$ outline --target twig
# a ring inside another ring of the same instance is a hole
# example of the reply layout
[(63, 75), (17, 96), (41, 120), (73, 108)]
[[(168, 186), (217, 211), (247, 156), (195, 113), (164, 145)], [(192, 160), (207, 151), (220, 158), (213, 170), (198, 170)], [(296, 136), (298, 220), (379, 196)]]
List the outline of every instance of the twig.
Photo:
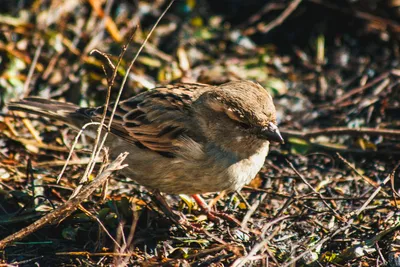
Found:
[[(16, 136), (13, 136), (4, 132), (0, 132), (0, 137), (3, 133), (3, 135), (12, 140), (20, 143), (24, 145), (31, 145), (36, 147), (39, 148), (61, 152), (68, 152), (69, 150), (64, 147), (54, 145), (50, 145), (43, 143), (38, 143), (36, 140), (28, 139)], [(78, 152), (82, 153), (84, 151), (78, 151)]]
[(390, 71), (387, 71), (381, 74), (373, 80), (369, 82), (363, 86), (355, 88), (351, 90), (342, 96), (333, 101), (333, 103), (328, 105), (331, 106), (335, 106), (353, 96), (354, 95), (358, 94), (371, 87), (383, 80), (387, 78), (391, 73)]
[(69, 252), (56, 252), (55, 255), (60, 256), (74, 256), (93, 257), (123, 257), (121, 256), (128, 257), (136, 257), (140, 260), (144, 261), (145, 260), (142, 256), (137, 253), (133, 251), (126, 253), (122, 253), (116, 252), (118, 253), (112, 252), (97, 252), (97, 253), (85, 251), (73, 251)]
[(31, 80), (41, 52), (42, 48), (44, 44), (43, 40), (40, 40), (39, 43), (38, 47), (37, 47), (30, 67), (29, 70), (27, 78), (25, 81), (23, 89), (23, 97), (25, 97), (29, 96), (30, 90), (29, 91), (30, 82)]
[[(278, 212), (274, 217), (277, 218), (288, 208), (291, 203), (293, 203), (293, 200), (295, 197), (296, 192), (294, 192), (291, 194), (292, 195), (288, 197), (285, 202), (282, 206)], [(321, 200), (321, 198), (318, 198), (318, 200)]]
[(380, 248), (378, 242), (376, 242), (375, 245), (377, 251), (379, 256), (380, 256), (383, 265), (387, 265), (387, 263), (388, 263), (384, 257)]
[(285, 137), (296, 137), (303, 138), (307, 139), (323, 135), (329, 136), (336, 135), (349, 135), (353, 136), (364, 135), (376, 136), (395, 137), (400, 137), (400, 130), (392, 129), (386, 129), (368, 128), (362, 127), (358, 128), (336, 127), (330, 127), (323, 129), (316, 129), (308, 131), (302, 131), (304, 132), (296, 131), (292, 130), (280, 129), (281, 134)]
[(398, 197), (400, 197), (400, 196), (395, 187), (395, 173), (399, 166), (400, 166), (400, 161), (395, 167), (391, 173), (390, 176), (391, 183), (391, 187), (393, 195), (396, 205), (396, 207), (398, 207), (396, 199), (396, 195)]
[[(131, 36), (127, 44), (128, 45), (123, 46), (122, 50), (118, 58), (116, 67), (112, 63), (112, 62), (107, 55), (96, 50), (90, 52), (92, 53), (96, 52), (100, 54), (107, 59), (108, 63), (113, 70), (113, 73), (110, 79), (107, 80), (108, 82), (106, 101), (100, 123), (97, 129), (97, 132), (90, 160), (85, 170), (85, 172), (80, 181), (80, 186), (79, 184), (75, 191), (76, 192), (80, 191), (81, 184), (86, 183), (87, 179), (93, 170), (96, 163), (95, 160), (99, 156), (102, 146), (99, 147), (98, 145), (100, 141), (102, 130), (105, 125), (104, 123), (106, 118), (107, 111), (110, 101), (112, 87), (114, 83), (120, 64), (125, 53), (127, 49), (133, 38), (133, 33)], [(107, 134), (102, 138), (106, 139)]]
[(356, 149), (345, 147), (337, 147), (336, 145), (330, 144), (332, 145), (326, 144), (322, 144), (318, 143), (310, 142), (310, 144), (313, 148), (314, 149), (318, 150), (322, 150), (338, 152), (345, 153), (358, 154), (374, 156), (375, 157), (379, 155), (384, 155), (389, 156), (387, 155), (394, 156), (398, 156), (400, 155), (400, 151), (395, 150), (391, 149), (374, 150), (370, 149), (371, 150), (360, 149)]
[(243, 219), (241, 223), (241, 227), (245, 229), (247, 228), (247, 224), (253, 214), (257, 209), (259, 206), (264, 200), (267, 195), (268, 194), (264, 193), (259, 196), (259, 200), (258, 198), (249, 209)]
[(248, 20), (238, 26), (243, 29), (245, 25), (249, 25), (254, 23), (260, 20), (264, 14), (274, 10), (281, 10), (285, 8), (286, 6), (287, 5), (283, 3), (279, 3), (273, 2), (271, 3), (267, 2), (262, 9), (247, 19)]
[(69, 154), (66, 160), (62, 169), (57, 178), (56, 183), (59, 183), (62, 177), (62, 176), (66, 169), (69, 164), (70, 160), (75, 149), (75, 147), (80, 137), (86, 128), (87, 127), (93, 125), (97, 125), (100, 123), (96, 122), (89, 122), (91, 123), (86, 123), (80, 130), (76, 136), (72, 146), (69, 151)]
[[(258, 192), (265, 192), (272, 195), (283, 198), (290, 199), (299, 200), (320, 201), (324, 200), (329, 201), (333, 200), (338, 201), (353, 201), (366, 200), (369, 198), (367, 197), (322, 197), (322, 200), (320, 197), (300, 196), (286, 195), (274, 192), (271, 190), (264, 189), (258, 188), (245, 187), (241, 190), (246, 190)], [(389, 196), (384, 197), (383, 195), (382, 197), (376, 198), (375, 199), (385, 200), (389, 199), (393, 198)]]
[(334, 1), (327, 2), (329, 1), (313, 0), (308, 0), (311, 2), (322, 5), (325, 7), (336, 10), (338, 10), (346, 14), (350, 14), (362, 19), (364, 19), (370, 21), (375, 21), (390, 27), (396, 32), (400, 32), (400, 24), (395, 21), (384, 18), (379, 17), (368, 13), (352, 9), (347, 9), (341, 8), (338, 6), (331, 4)]
[(113, 242), (118, 248), (122, 248), (121, 247), (118, 243), (109, 232), (107, 229), (98, 217), (95, 216), (86, 209), (81, 205), (79, 205), (79, 209), (84, 212), (87, 216), (91, 218), (98, 223), (100, 227)]
[[(26, 118), (23, 118), (22, 121), (25, 126), (31, 134), (35, 140), (39, 143), (43, 143), (39, 133), (36, 130), (33, 126), (30, 120)], [(18, 115), (19, 114), (22, 113), (17, 111)]]
[[(380, 187), (379, 186), (379, 184), (368, 177), (365, 176), (360, 173), (354, 166), (338, 153), (336, 153), (336, 154), (341, 161), (342, 159), (342, 163), (343, 162), (359, 176), (369, 184), (376, 188)], [(385, 196), (389, 196), (386, 194), (385, 192)]]
[[(236, 259), (234, 263), (230, 266), (234, 267), (238, 267), (245, 266), (245, 264), (263, 248), (274, 235), (269, 235), (268, 237), (264, 237), (260, 242), (255, 245), (245, 257), (243, 257)], [(264, 226), (264, 231), (266, 232), (271, 226), (288, 218), (290, 216), (284, 216), (270, 222)]]
[(281, 221), (288, 219), (292, 217), (291, 215), (283, 215), (285, 216), (278, 217), (269, 222), (265, 225), (263, 227), (261, 231), (261, 236), (264, 237), (265, 237), (269, 228), (273, 225)]
[(297, 170), (292, 163), (288, 160), (286, 160), (290, 167), (296, 174), (311, 190), (318, 195), (325, 206), (334, 214), (336, 218), (343, 222), (346, 220), (332, 208), (323, 198), (322, 194), (314, 189), (308, 182)]
[(244, 35), (251, 35), (256, 33), (257, 31), (263, 33), (267, 33), (284, 22), (284, 21), (298, 6), (301, 2), (303, 0), (293, 0), (283, 12), (276, 18), (272, 21), (266, 25), (259, 23), (256, 28), (250, 28), (245, 31), (244, 30)]
[[(97, 151), (94, 150), (93, 152), (96, 156), (93, 157), (93, 162), (95, 158), (97, 158), (105, 142), (110, 131), (114, 116), (122, 94), (124, 88), (126, 83), (129, 76), (130, 71), (139, 55), (143, 49), (150, 37), (166, 13), (175, 1), (172, 0), (163, 12), (159, 17), (154, 25), (148, 34), (137, 52), (134, 57), (126, 71), (126, 73), (121, 84), (111, 115), (110, 115), (107, 127), (107, 131), (102, 138), (102, 143), (98, 146)], [(89, 164), (87, 169), (87, 173), (85, 170), (85, 180), (93, 169), (95, 165)], [(80, 188), (78, 186), (76, 191), (78, 192)], [(105, 110), (108, 108), (105, 106)], [(102, 119), (103, 123), (105, 121)], [(101, 134), (101, 129), (99, 131)], [(100, 134), (97, 135), (100, 136)], [(99, 143), (95, 144), (96, 145)]]
[(126, 73), (121, 84), (120, 90), (117, 97), (110, 119), (108, 126), (109, 130), (110, 129), (114, 115), (118, 105), (121, 96), (128, 77), (129, 77), (130, 70), (131, 70), (139, 55), (148, 41), (153, 32), (160, 22), (161, 20), (172, 5), (173, 4), (175, 0), (171, 0), (167, 7), (159, 17), (147, 36), (146, 37), (130, 64), (126, 71)]
[(77, 196), (69, 200), (57, 209), (49, 213), (41, 218), (30, 225), (17, 232), (10, 235), (0, 241), (0, 250), (3, 249), (11, 243), (19, 240), (38, 230), (46, 225), (56, 223), (68, 216), (75, 211), (78, 205), (90, 196), (93, 192), (95, 190), (101, 186), (111, 174), (113, 171), (120, 170), (128, 165), (121, 165), (129, 153), (125, 152), (120, 154), (112, 163), (107, 166), (105, 170), (101, 173), (89, 184), (85, 186)]
[[(138, 211), (137, 213), (136, 209), (135, 204), (132, 203), (131, 209), (132, 213), (132, 224), (131, 224), (128, 236), (125, 241), (121, 248), (117, 250), (118, 249), (113, 250), (116, 252), (122, 253), (126, 251), (130, 252), (129, 251), (129, 249), (132, 244), (138, 221), (139, 217)], [(130, 259), (131, 258), (127, 256), (122, 260), (119, 258), (114, 259), (114, 263), (113, 261), (114, 266), (128, 266), (128, 263)], [(123, 237), (125, 237), (124, 234), (124, 228), (122, 227), (120, 228), (119, 228)], [(122, 223), (118, 224), (121, 225), (121, 224)]]
[[(45, 161), (35, 162), (35, 167), (50, 167), (48, 166), (54, 167), (59, 166), (63, 166), (67, 163), (66, 162), (65, 160), (53, 160), (49, 161)], [(83, 158), (85, 159), (69, 160), (67, 164), (68, 165), (85, 165), (89, 163), (89, 158)], [(20, 168), (24, 168), (27, 166), (24, 164), (17, 164), (19, 165), (15, 165), (12, 167)], [(101, 163), (101, 161), (97, 161), (97, 163)]]
[(352, 227), (353, 220), (349, 220), (345, 226), (339, 228), (329, 235), (321, 240), (319, 242), (312, 246), (308, 249), (297, 256), (293, 258), (288, 262), (282, 265), (281, 267), (285, 267), (294, 266), (292, 265), (298, 261), (298, 260), (302, 258), (313, 250), (321, 246), (326, 242), (334, 237), (340, 233), (345, 231), (351, 227)]
[[(346, 248), (339, 253), (338, 252), (338, 256), (333, 259), (331, 263), (336, 264), (343, 264), (349, 261), (353, 261), (363, 256), (364, 256), (365, 252), (364, 251), (368, 248), (372, 248), (374, 245), (377, 246), (377, 243), (382, 240), (382, 238), (394, 231), (400, 227), (400, 223), (397, 222), (391, 227), (380, 232), (371, 238), (364, 241), (360, 244), (357, 244)], [(378, 248), (378, 254), (382, 255), (381, 254), (379, 250)], [(385, 261), (384, 257), (382, 256), (383, 261)]]
[(391, 174), (389, 174), (381, 184), (368, 199), (362, 206), (360, 209), (359, 208), (355, 214), (357, 215), (357, 216), (361, 214), (372, 201), (375, 197), (380, 191), (381, 190), (383, 185), (385, 185), (390, 179), (391, 181), (392, 176), (397, 169), (400, 165), (400, 162), (394, 169)]

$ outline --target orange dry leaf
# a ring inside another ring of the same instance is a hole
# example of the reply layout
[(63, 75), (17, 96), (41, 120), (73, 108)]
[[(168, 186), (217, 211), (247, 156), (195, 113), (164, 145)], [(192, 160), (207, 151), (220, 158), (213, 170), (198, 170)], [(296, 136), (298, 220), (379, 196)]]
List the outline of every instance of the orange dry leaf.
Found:
[[(115, 41), (120, 42), (122, 41), (122, 38), (115, 23), (114, 22), (108, 15), (105, 19), (105, 23), (106, 27), (107, 30)], [(94, 10), (100, 18), (103, 18), (105, 15), (103, 10), (101, 7), (101, 2), (97, 0), (88, 0), (88, 1)]]

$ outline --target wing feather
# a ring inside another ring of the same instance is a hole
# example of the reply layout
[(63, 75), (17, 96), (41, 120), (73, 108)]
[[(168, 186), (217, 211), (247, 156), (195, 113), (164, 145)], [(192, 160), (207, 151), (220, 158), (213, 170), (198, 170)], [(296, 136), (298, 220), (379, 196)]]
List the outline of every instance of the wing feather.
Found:
[[(143, 93), (121, 102), (119, 104), (112, 123), (111, 131), (128, 141), (134, 143), (139, 147), (149, 149), (169, 157), (173, 156), (177, 149), (189, 138), (195, 140), (200, 138), (198, 131), (190, 131), (188, 125), (193, 123), (191, 112), (191, 105), (202, 93), (210, 89), (210, 85), (198, 84), (179, 84), (173, 86), (159, 87)], [(105, 107), (100, 107), (91, 111), (91, 118), (94, 120), (100, 120)], [(107, 117), (111, 116), (112, 104), (107, 108)]]

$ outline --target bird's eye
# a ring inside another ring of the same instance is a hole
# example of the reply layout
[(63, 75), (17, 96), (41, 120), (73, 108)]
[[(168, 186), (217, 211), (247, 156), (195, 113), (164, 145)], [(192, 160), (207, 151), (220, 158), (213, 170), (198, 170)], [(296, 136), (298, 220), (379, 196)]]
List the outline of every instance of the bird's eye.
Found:
[(243, 122), (238, 114), (236, 114), (233, 110), (229, 109), (226, 109), (225, 112), (226, 115), (231, 119), (237, 123), (241, 128), (245, 129), (249, 129), (250, 127), (250, 125), (246, 123)]
[(249, 124), (241, 122), (238, 123), (241, 128), (246, 129), (246, 130), (251, 128), (251, 126)]

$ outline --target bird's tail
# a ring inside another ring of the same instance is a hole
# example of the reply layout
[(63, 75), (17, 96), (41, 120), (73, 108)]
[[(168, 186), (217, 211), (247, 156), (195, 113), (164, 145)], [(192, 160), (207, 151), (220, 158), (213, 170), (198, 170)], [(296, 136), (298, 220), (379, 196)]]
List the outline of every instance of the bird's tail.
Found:
[(89, 118), (83, 114), (79, 112), (79, 106), (69, 103), (61, 102), (53, 100), (46, 99), (34, 97), (28, 97), (30, 98), (25, 98), (19, 101), (12, 102), (7, 105), (9, 110), (21, 111), (32, 114), (43, 116), (63, 122), (67, 124), (76, 128), (80, 128), (89, 121)]

